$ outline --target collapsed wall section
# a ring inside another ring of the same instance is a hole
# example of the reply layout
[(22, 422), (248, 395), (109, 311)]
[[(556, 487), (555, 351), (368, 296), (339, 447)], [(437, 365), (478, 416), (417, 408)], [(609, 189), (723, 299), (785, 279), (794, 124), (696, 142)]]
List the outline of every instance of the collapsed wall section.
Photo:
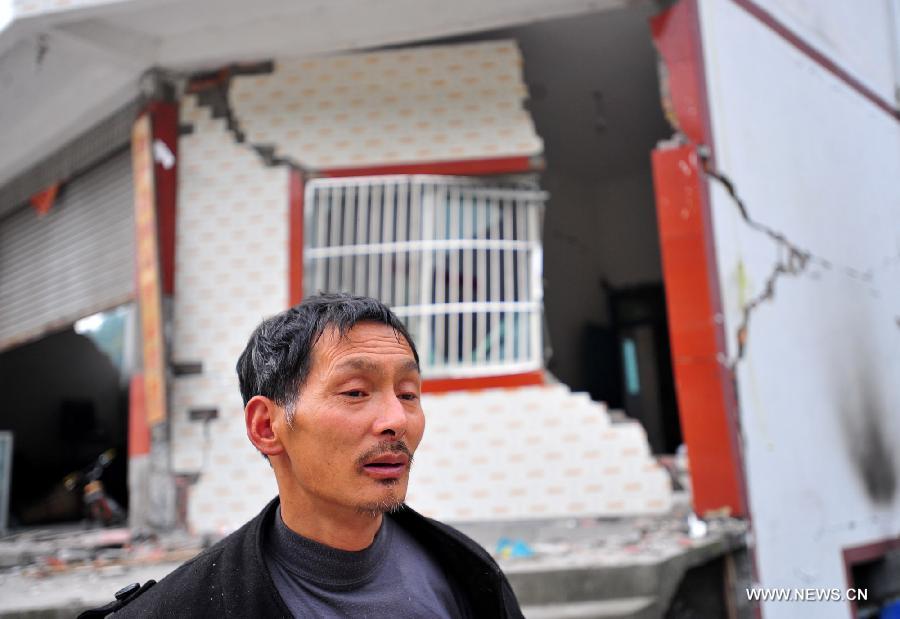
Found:
[(223, 118), (214, 118), (209, 107), (198, 105), (194, 95), (183, 98), (179, 118), (191, 131), (179, 139), (178, 227), (176, 233), (176, 291), (173, 312), (173, 360), (181, 366), (192, 366), (200, 371), (179, 375), (173, 381), (171, 407), (173, 471), (195, 481), (188, 490), (187, 516), (189, 527), (198, 532), (229, 532), (256, 514), (277, 492), (270, 467), (247, 440), (235, 364), (251, 332), (261, 319), (285, 309), (288, 302), (288, 168), (267, 166), (254, 150), (235, 141)]
[(650, 454), (646, 433), (639, 423), (632, 421), (612, 422), (604, 405), (591, 401), (587, 393), (572, 393), (563, 384), (531, 387), (424, 395), (422, 400), (428, 427), (416, 456), (407, 499), (410, 505), (430, 517), (455, 522), (570, 517), (612, 517), (666, 513), (672, 506), (671, 479)]

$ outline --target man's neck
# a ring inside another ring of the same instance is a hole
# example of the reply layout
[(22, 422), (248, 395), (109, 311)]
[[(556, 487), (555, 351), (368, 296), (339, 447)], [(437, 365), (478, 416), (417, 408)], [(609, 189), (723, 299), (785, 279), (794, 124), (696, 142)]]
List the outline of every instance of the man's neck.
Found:
[(306, 538), (336, 549), (352, 551), (363, 550), (371, 545), (382, 523), (383, 515), (363, 512), (340, 506), (318, 506), (314, 508), (303, 501), (288, 499), (283, 492), (281, 498), (281, 517), (287, 527), (294, 532)]

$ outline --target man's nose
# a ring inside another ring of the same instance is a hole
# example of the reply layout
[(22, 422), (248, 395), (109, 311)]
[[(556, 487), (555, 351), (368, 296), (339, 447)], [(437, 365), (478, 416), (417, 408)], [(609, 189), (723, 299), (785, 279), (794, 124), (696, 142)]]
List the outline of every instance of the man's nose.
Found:
[(379, 404), (379, 410), (374, 425), (373, 430), (378, 436), (389, 435), (399, 439), (405, 435), (407, 428), (407, 412), (402, 402), (393, 392), (385, 396)]

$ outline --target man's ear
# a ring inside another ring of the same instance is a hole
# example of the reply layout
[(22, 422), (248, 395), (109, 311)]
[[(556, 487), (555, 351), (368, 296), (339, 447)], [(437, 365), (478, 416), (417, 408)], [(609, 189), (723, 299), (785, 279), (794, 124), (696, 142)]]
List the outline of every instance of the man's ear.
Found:
[(274, 431), (274, 426), (278, 418), (284, 415), (283, 409), (270, 399), (266, 397), (257, 395), (250, 399), (245, 408), (245, 421), (248, 438), (255, 447), (266, 456), (275, 456), (284, 452), (284, 447)]

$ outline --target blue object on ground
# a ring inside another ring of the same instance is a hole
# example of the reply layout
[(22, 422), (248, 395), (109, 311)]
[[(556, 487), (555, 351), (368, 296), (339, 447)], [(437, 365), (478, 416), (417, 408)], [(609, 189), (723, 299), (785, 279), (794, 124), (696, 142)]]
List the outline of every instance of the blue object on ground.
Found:
[(521, 540), (505, 538), (500, 538), (497, 543), (496, 551), (496, 555), (503, 559), (512, 558), (525, 558), (534, 556), (534, 552), (530, 546), (525, 542)]

